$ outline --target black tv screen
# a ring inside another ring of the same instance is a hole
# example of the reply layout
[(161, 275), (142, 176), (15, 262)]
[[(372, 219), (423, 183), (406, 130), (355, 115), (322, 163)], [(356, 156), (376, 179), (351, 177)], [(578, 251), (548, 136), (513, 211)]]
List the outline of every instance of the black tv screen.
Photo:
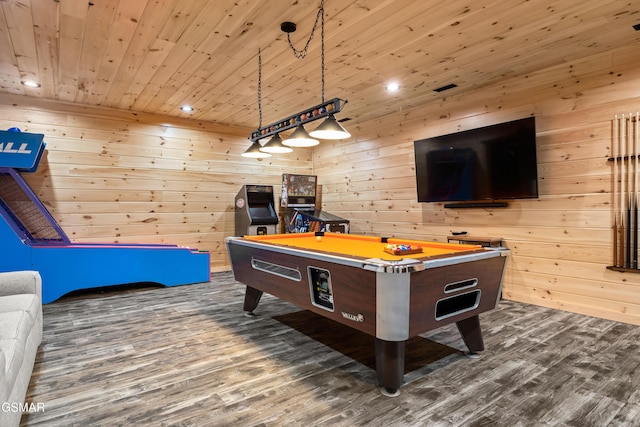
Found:
[(531, 198), (538, 198), (536, 144), (535, 117), (522, 119), (490, 126), (414, 141), (418, 202), (453, 201), (486, 201)]

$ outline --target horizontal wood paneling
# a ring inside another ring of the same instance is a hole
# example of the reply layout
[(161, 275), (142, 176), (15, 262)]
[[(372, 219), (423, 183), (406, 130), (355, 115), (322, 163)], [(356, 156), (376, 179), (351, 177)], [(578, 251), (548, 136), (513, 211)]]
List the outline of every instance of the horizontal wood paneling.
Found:
[(168, 243), (193, 247), (210, 252), (212, 271), (226, 270), (230, 267), (223, 238), (235, 234), (234, 213), (234, 199), (243, 184), (254, 183), (274, 185), (279, 195), (282, 173), (312, 173), (311, 149), (298, 149), (293, 153), (263, 160), (245, 159), (239, 155), (249, 146), (247, 129), (146, 114), (133, 114), (117, 110), (92, 108), (15, 96), (1, 96), (0, 101), (0, 128), (18, 127), (27, 132), (44, 133), (48, 151), (35, 174), (24, 174), (29, 183), (71, 239), (77, 242)]
[[(351, 232), (359, 233), (422, 238), (443, 241), (454, 231), (467, 231), (470, 235), (502, 237), (511, 252), (504, 284), (504, 298), (593, 315), (640, 325), (640, 275), (615, 272), (605, 269), (612, 261), (612, 165), (606, 160), (611, 154), (613, 116), (640, 109), (640, 70), (637, 50), (622, 48), (519, 77), (507, 79), (498, 84), (407, 110), (402, 113), (357, 123), (350, 140), (322, 144), (314, 150), (314, 167), (323, 191), (323, 209), (351, 220)], [(413, 150), (413, 141), (434, 136), (511, 120), (532, 115), (536, 116), (539, 199), (511, 201), (508, 208), (474, 209), (444, 209), (442, 203), (417, 203)]]

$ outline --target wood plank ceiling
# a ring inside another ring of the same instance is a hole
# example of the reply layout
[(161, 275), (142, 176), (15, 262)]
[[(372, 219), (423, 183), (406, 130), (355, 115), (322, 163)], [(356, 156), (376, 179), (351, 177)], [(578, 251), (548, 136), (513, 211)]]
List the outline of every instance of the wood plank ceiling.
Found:
[[(19, 94), (81, 104), (193, 118), (199, 120), (256, 128), (259, 120), (257, 107), (258, 49), (262, 51), (262, 89), (264, 125), (321, 102), (321, 39), (319, 27), (310, 43), (308, 57), (296, 59), (279, 24), (287, 20), (296, 23), (299, 29), (291, 34), (294, 45), (300, 50), (310, 36), (321, 0), (2, 0), (0, 22), (0, 93)], [(640, 35), (633, 27), (640, 23), (640, 3), (634, 0), (464, 0), (325, 0), (325, 41), (326, 99), (337, 97), (349, 100), (341, 115), (357, 122), (379, 117), (487, 85), (508, 77), (530, 73), (627, 44), (638, 44)], [(392, 80), (399, 83), (402, 90), (392, 95), (385, 92), (384, 85)], [(26, 88), (20, 83), (30, 78), (41, 83), (39, 88)], [(455, 89), (439, 93), (433, 90), (447, 84), (457, 84)], [(187, 115), (178, 108), (187, 103), (196, 109)]]

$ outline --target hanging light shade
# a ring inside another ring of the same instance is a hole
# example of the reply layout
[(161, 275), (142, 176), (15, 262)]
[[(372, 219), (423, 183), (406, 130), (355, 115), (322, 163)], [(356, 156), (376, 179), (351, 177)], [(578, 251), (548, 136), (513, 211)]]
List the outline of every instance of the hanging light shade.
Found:
[(351, 136), (349, 132), (339, 123), (338, 123), (333, 114), (330, 114), (324, 122), (317, 127), (317, 128), (310, 132), (310, 135), (315, 138), (334, 140), (343, 139), (349, 138)]
[(264, 152), (260, 150), (261, 146), (259, 142), (255, 140), (252, 144), (242, 155), (243, 157), (258, 158), (264, 158), (272, 156), (268, 152)]
[(293, 151), (293, 149), (282, 144), (282, 140), (279, 134), (275, 134), (265, 145), (259, 148), (260, 151), (268, 153), (288, 153)]
[(314, 146), (319, 144), (319, 141), (311, 137), (307, 132), (302, 125), (298, 125), (298, 126), (290, 136), (282, 142), (284, 145), (292, 147), (309, 147)]

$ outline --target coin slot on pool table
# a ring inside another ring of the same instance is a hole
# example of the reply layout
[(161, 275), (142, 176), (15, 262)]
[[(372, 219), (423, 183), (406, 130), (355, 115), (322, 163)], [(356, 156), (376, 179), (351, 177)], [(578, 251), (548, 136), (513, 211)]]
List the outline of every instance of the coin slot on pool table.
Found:
[(476, 309), (479, 305), (481, 290), (475, 290), (473, 291), (464, 293), (445, 298), (438, 301), (437, 300), (435, 312), (435, 319), (440, 320)]
[(251, 259), (251, 265), (254, 269), (275, 275), (292, 280), (297, 281), (301, 281), (301, 274), (299, 270), (265, 261), (253, 258)]
[(334, 310), (334, 305), (332, 289), (331, 278), (329, 270), (316, 267), (308, 266), (308, 273), (310, 285), (311, 301), (314, 306), (333, 312)]

